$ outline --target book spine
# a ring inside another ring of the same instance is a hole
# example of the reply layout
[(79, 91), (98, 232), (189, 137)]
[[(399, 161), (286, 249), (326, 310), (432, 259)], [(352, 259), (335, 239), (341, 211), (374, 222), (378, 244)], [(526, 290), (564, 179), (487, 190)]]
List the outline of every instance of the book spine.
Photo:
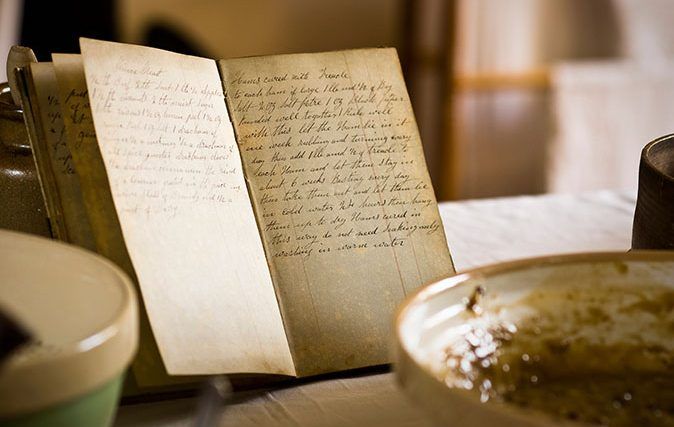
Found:
[(27, 67), (15, 69), (15, 74), (23, 109), (23, 115), (34, 161), (36, 166), (38, 179), (44, 202), (51, 233), (53, 238), (67, 242), (69, 241), (63, 215), (63, 209), (54, 174), (48, 156), (48, 150), (39, 115), (36, 91), (30, 77), (30, 73)]

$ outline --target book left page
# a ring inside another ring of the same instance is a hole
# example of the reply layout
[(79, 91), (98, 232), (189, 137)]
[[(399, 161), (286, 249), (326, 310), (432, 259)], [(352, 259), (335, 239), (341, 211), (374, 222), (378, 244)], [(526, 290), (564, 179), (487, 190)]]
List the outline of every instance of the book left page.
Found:
[(136, 273), (152, 328), (167, 371), (173, 375), (232, 373), (264, 373), (294, 375), (295, 371), (278, 305), (246, 186), (236, 143), (226, 108), (219, 74), (215, 61), (143, 47), (81, 38), (80, 42), (95, 129), (116, 210), (129, 254)]
[(65, 238), (68, 242), (95, 251), (95, 245), (91, 228), (82, 196), (79, 177), (74, 166), (72, 156), (66, 142), (67, 138), (61, 111), (56, 75), (53, 64), (48, 62), (30, 63), (30, 73), (36, 96), (38, 114), (40, 119), (41, 135), (45, 142), (46, 155), (53, 178), (55, 182), (62, 211), (63, 220), (66, 232)]
[[(58, 85), (59, 98), (66, 137), (66, 145), (72, 156), (73, 164), (79, 177), (82, 197), (92, 230), (96, 252), (111, 260), (119, 266), (137, 283), (137, 279), (126, 248), (110, 191), (107, 176), (96, 138), (91, 111), (81, 55), (71, 54), (53, 54), (52, 59)], [(192, 381), (186, 377), (169, 377), (161, 359), (141, 298), (141, 307), (139, 331), (140, 339), (138, 351), (133, 363), (133, 378), (140, 387), (158, 387)]]

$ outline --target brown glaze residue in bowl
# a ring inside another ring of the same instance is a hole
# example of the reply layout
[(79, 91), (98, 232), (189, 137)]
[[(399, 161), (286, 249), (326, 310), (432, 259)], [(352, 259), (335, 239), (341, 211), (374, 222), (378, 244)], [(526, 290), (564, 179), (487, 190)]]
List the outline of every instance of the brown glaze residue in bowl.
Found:
[[(514, 306), (487, 304), (476, 311), (476, 305), (467, 304), (468, 326), (446, 349), (445, 355), (434, 368), (439, 378), (449, 386), (474, 391), (483, 403), (493, 401), (511, 404), (548, 413), (568, 420), (615, 427), (646, 426), (674, 426), (674, 346), (668, 344), (674, 343), (674, 291), (665, 287), (647, 286), (630, 289), (599, 286), (595, 288), (570, 286), (566, 288), (533, 292)], [(521, 315), (511, 316), (512, 311), (521, 311)]]

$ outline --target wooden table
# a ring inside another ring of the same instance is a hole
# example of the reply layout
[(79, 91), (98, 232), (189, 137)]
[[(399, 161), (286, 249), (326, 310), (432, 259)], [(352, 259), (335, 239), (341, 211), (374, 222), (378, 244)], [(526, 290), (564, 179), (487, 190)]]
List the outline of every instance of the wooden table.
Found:
[[(552, 195), (441, 203), (440, 210), (451, 251), (458, 271), (495, 262), (542, 255), (586, 251), (598, 251), (627, 250), (630, 246), (632, 220), (635, 202), (635, 191), (605, 191), (578, 195)], [(326, 426), (379, 426), (422, 427), (431, 426), (431, 422), (398, 390), (392, 373), (377, 373), (317, 381), (275, 390), (236, 396), (236, 402), (223, 410), (220, 426)], [(120, 408), (115, 427), (192, 427), (196, 399), (180, 399), (149, 404), (131, 405)]]

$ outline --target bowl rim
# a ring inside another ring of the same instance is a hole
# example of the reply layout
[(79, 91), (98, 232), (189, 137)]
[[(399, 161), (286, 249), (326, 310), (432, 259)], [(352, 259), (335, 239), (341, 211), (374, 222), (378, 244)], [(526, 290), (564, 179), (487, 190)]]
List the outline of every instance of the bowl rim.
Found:
[(397, 309), (394, 320), (395, 340), (397, 350), (403, 354), (397, 357), (395, 365), (403, 360), (407, 363), (411, 363), (416, 371), (420, 371), (426, 374), (427, 380), (432, 378), (435, 383), (450, 392), (455, 392), (455, 396), (468, 404), (485, 406), (481, 410), (505, 417), (515, 421), (527, 422), (538, 426), (565, 425), (581, 427), (589, 424), (577, 421), (566, 420), (541, 411), (520, 408), (515, 405), (505, 404), (486, 405), (481, 403), (477, 397), (457, 389), (451, 389), (430, 373), (427, 367), (421, 365), (409, 350), (402, 337), (402, 327), (407, 315), (412, 308), (426, 302), (433, 297), (449, 289), (484, 279), (529, 268), (538, 268), (574, 264), (616, 262), (674, 262), (674, 251), (654, 250), (632, 250), (628, 252), (605, 251), (601, 252), (585, 252), (548, 255), (500, 262), (469, 269), (451, 276), (432, 281), (409, 294)]

